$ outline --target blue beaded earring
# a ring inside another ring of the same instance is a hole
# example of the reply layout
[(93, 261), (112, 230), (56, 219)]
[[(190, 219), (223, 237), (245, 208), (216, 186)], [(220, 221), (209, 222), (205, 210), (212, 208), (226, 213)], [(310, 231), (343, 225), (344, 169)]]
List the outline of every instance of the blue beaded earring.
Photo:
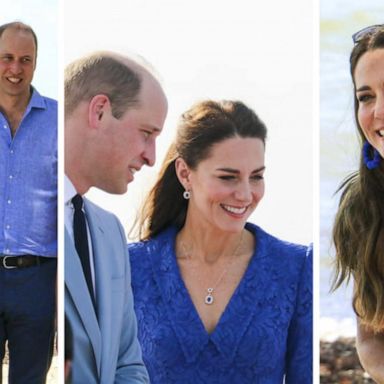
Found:
[[(365, 164), (368, 169), (373, 169), (377, 168), (380, 164), (382, 158), (381, 157), (378, 151), (372, 147), (370, 143), (366, 141), (363, 146), (363, 159)], [(373, 159), (371, 156), (371, 152), (373, 149)]]

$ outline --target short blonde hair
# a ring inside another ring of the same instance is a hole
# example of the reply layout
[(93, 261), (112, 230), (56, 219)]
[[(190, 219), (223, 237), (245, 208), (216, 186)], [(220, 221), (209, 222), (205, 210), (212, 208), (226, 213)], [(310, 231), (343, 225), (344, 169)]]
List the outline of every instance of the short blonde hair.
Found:
[(129, 108), (139, 104), (139, 100), (138, 96), (141, 88), (142, 80), (142, 75), (135, 65), (131, 65), (119, 56), (104, 52), (98, 52), (79, 59), (68, 65), (65, 70), (65, 116), (69, 116), (79, 104), (84, 101), (89, 101), (95, 96), (99, 94), (105, 94), (110, 100), (114, 117), (120, 118), (125, 112)]

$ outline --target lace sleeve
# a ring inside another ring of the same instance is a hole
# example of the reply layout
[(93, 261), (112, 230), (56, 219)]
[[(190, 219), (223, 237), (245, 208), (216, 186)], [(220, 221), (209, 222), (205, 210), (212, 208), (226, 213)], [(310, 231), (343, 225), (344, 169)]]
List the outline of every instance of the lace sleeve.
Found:
[(307, 252), (301, 274), (295, 310), (289, 327), (287, 349), (286, 374), (285, 384), (312, 384), (312, 362), (313, 358), (312, 349), (312, 277), (313, 250), (311, 245)]

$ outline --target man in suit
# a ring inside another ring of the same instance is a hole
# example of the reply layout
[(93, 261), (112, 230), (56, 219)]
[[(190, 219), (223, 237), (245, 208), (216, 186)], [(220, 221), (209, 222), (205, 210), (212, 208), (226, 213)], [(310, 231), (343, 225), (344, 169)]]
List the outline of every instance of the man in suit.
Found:
[(130, 282), (130, 268), (123, 228), (116, 217), (87, 200), (80, 197), (92, 186), (114, 194), (125, 193), (136, 172), (144, 165), (152, 166), (155, 161), (155, 141), (162, 129), (167, 111), (167, 100), (159, 83), (147, 68), (131, 59), (111, 52), (99, 52), (78, 60), (67, 66), (65, 74), (65, 277), (65, 311), (73, 332), (72, 383), (147, 383), (148, 379), (137, 338), (137, 328)]

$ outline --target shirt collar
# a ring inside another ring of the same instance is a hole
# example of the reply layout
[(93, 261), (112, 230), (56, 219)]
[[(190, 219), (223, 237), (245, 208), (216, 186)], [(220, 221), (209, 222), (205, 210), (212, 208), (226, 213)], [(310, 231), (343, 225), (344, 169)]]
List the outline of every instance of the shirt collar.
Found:
[(27, 110), (29, 110), (33, 108), (44, 109), (46, 108), (46, 104), (44, 99), (35, 88), (31, 86), (32, 95), (27, 107)]
[(77, 192), (74, 186), (70, 180), (67, 175), (64, 175), (64, 200), (65, 204), (69, 204), (70, 203), (72, 198), (77, 194)]

